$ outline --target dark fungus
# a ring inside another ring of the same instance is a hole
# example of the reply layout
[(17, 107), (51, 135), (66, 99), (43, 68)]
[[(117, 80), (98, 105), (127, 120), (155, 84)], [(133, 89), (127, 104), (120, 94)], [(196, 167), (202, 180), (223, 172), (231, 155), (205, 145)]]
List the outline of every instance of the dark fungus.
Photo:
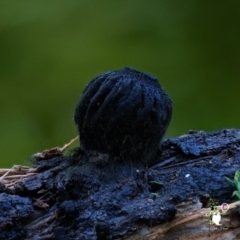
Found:
[(95, 151), (108, 154), (112, 157), (116, 157), (124, 161), (131, 161), (146, 165), (150, 165), (154, 158), (161, 140), (165, 133), (171, 119), (172, 111), (172, 107), (171, 100), (162, 88), (155, 77), (149, 75), (130, 68), (125, 68), (120, 70), (107, 72), (98, 76), (91, 81), (84, 90), (75, 110), (74, 119), (78, 129), (80, 136), (81, 147), (86, 151)]

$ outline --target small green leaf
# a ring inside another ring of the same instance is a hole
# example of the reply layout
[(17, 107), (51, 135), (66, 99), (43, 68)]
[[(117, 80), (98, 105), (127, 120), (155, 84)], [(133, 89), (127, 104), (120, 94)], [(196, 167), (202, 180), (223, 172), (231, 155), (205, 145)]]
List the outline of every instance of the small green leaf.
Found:
[(160, 195), (156, 193), (152, 193), (152, 195), (156, 197), (156, 198), (159, 197), (160, 197)]
[(238, 198), (239, 200), (240, 198), (240, 192), (237, 192), (236, 194)]
[(236, 191), (234, 191), (232, 196), (237, 196), (240, 200), (240, 192)]
[(237, 183), (240, 179), (240, 171), (238, 169), (235, 173), (234, 179)]
[(235, 185), (236, 184), (235, 181), (227, 177), (224, 177), (227, 181)]
[(153, 184), (163, 185), (163, 182), (155, 181), (151, 181), (148, 183)]

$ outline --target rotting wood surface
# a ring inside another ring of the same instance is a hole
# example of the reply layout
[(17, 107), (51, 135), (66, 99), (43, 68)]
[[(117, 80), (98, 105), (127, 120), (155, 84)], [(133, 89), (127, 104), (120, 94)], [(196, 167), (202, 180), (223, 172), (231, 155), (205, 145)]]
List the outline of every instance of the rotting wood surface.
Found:
[(235, 171), (240, 169), (240, 130), (227, 129), (216, 132), (210, 133), (192, 131), (186, 135), (163, 141), (155, 164), (147, 169), (132, 163), (127, 164), (109, 159), (108, 155), (94, 152), (90, 153), (85, 153), (79, 149), (73, 151), (67, 155), (51, 155), (51, 158), (37, 160), (33, 168), (15, 167), (12, 171), (3, 169), (0, 173), (0, 239), (65, 239), (86, 239), (90, 240), (109, 239), (230, 239), (240, 239), (240, 219), (239, 212), (234, 208), (230, 209), (222, 218), (222, 226), (210, 226), (204, 215), (209, 209), (207, 204), (209, 195), (217, 205), (234, 202), (235, 198), (230, 197), (235, 189), (224, 177), (233, 178)]

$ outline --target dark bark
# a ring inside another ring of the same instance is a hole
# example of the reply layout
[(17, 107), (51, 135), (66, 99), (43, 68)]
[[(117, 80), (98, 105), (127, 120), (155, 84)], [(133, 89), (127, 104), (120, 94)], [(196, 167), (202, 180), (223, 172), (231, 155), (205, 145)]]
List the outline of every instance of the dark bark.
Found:
[[(133, 162), (122, 162), (118, 159), (111, 159), (108, 155), (95, 152), (84, 152), (80, 149), (76, 149), (66, 156), (58, 154), (49, 158), (36, 161), (37, 174), (20, 180), (11, 187), (0, 187), (0, 239), (85, 239), (89, 240), (106, 239), (120, 239), (136, 235), (141, 229), (148, 228), (160, 227), (164, 224), (170, 224), (176, 217), (176, 213), (181, 203), (187, 202), (189, 207), (200, 203), (202, 207), (206, 207), (209, 195), (217, 204), (233, 202), (232, 194), (235, 189), (224, 177), (233, 178), (235, 171), (240, 169), (240, 130), (227, 129), (212, 133), (198, 132), (193, 131), (186, 135), (163, 141), (154, 165), (146, 168)], [(166, 233), (163, 239), (176, 239)], [(238, 211), (235, 215), (239, 218)], [(131, 239), (141, 239), (136, 237)]]

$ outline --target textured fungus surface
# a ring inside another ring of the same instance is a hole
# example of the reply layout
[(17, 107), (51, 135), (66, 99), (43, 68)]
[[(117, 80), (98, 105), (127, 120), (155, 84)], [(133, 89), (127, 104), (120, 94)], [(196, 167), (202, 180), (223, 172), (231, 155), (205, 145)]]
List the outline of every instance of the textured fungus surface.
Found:
[(109, 154), (112, 157), (118, 157), (125, 161), (136, 161), (149, 166), (155, 155), (160, 142), (167, 129), (171, 118), (172, 110), (171, 101), (158, 82), (156, 78), (133, 69), (125, 68), (121, 70), (108, 72), (101, 75), (92, 80), (85, 89), (76, 108), (74, 118), (80, 134), (81, 145), (84, 150), (91, 151), (96, 151)]

